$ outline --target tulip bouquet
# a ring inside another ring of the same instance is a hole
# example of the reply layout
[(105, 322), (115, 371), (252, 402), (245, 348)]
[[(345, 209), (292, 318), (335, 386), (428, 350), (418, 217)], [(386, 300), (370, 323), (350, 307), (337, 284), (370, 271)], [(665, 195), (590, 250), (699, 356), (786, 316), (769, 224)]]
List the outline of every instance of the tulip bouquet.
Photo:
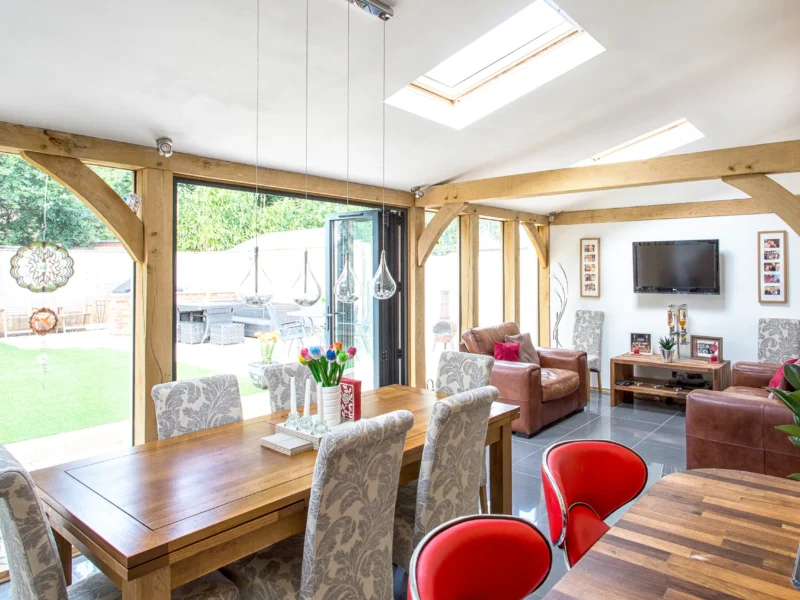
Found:
[(312, 346), (308, 348), (302, 348), (298, 357), (300, 363), (309, 367), (316, 381), (326, 387), (339, 386), (347, 361), (354, 359), (357, 349), (352, 347), (344, 351), (341, 342), (335, 342), (326, 350), (320, 346)]

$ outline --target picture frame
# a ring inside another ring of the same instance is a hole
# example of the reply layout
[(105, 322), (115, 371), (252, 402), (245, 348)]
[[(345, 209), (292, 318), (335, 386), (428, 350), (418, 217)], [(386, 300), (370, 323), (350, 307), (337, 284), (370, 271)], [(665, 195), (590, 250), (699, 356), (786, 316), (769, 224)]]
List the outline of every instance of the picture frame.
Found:
[(630, 333), (630, 352), (633, 353), (634, 349), (638, 347), (640, 354), (652, 354), (652, 341), (650, 333)]
[(788, 239), (786, 230), (766, 231), (758, 232), (758, 267), (757, 271), (758, 279), (758, 299), (760, 303), (774, 303), (779, 304), (788, 302), (788, 252), (787, 243)]
[[(710, 360), (712, 355), (716, 353), (717, 359), (721, 362), (723, 359), (723, 338), (714, 336), (696, 335), (690, 335), (690, 359)], [(712, 350), (714, 345), (716, 345), (716, 351)]]
[(580, 283), (581, 297), (600, 298), (600, 238), (582, 238), (580, 241), (579, 253), (580, 251), (580, 275), (579, 279)]

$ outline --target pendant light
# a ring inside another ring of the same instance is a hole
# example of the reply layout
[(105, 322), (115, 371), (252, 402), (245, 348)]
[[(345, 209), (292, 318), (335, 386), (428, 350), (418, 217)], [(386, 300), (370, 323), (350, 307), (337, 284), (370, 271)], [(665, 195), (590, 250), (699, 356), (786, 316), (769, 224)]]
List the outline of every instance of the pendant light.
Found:
[(386, 262), (386, 230), (389, 226), (385, 203), (385, 192), (386, 132), (386, 105), (385, 101), (386, 79), (386, 21), (383, 21), (383, 85), (381, 101), (382, 105), (382, 189), (383, 197), (381, 217), (381, 227), (383, 235), (383, 240), (379, 265), (377, 270), (371, 281), (371, 290), (373, 297), (379, 300), (385, 300), (393, 297), (396, 292), (397, 287)]
[[(337, 301), (346, 304), (354, 304), (359, 298), (357, 291), (357, 281), (352, 266), (352, 260), (346, 235), (345, 237), (345, 250), (342, 271), (336, 282), (334, 290)], [(350, 165), (350, 9), (351, 5), (347, 3), (347, 11), (347, 116), (346, 181), (346, 201), (349, 210), (349, 187)], [(342, 226), (349, 228), (353, 223), (345, 221)]]

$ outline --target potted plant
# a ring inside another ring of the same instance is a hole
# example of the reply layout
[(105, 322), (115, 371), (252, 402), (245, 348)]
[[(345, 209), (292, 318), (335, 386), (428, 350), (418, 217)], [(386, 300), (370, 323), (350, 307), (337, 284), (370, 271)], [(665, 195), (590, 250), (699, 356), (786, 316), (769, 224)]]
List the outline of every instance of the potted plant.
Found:
[(248, 363), (248, 374), (254, 386), (260, 389), (267, 389), (265, 373), (266, 369), (269, 365), (274, 364), (273, 357), (275, 347), (279, 338), (279, 334), (276, 330), (271, 332), (261, 332), (257, 333), (257, 338), (260, 343), (260, 348), (261, 360), (254, 362)]
[(670, 363), (673, 361), (675, 342), (671, 337), (661, 337), (659, 340), (659, 344), (661, 352), (662, 360), (666, 363)]

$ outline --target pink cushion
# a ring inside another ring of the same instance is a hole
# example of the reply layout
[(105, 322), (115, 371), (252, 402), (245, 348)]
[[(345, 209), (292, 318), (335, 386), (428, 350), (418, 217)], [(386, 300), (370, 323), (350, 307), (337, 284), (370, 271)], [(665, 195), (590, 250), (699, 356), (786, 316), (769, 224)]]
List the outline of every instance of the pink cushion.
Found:
[(519, 362), (520, 347), (520, 343), (505, 343), (494, 341), (494, 356), (495, 360), (501, 360), (513, 362)]
[(767, 386), (771, 388), (786, 389), (791, 389), (791, 386), (785, 385), (781, 385), (784, 380), (784, 369), (786, 365), (796, 363), (799, 359), (791, 359), (783, 364), (775, 373)]

